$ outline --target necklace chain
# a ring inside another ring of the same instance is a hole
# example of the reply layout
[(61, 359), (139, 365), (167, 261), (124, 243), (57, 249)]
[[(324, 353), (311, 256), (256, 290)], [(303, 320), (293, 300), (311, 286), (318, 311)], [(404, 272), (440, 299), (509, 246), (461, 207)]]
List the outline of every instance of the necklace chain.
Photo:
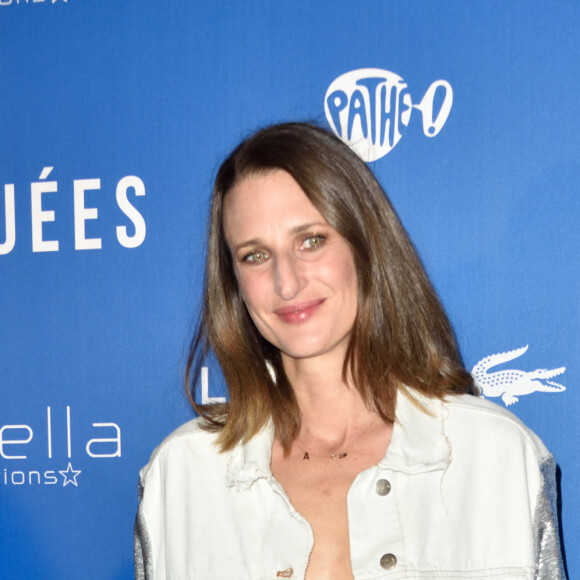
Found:
[[(343, 459), (347, 457), (348, 451), (332, 453), (321, 455), (317, 455), (309, 453), (296, 439), (295, 442), (296, 444), (304, 454), (302, 458), (304, 460), (310, 460), (310, 457), (323, 458), (329, 458), (335, 461)], [(365, 429), (351, 442), (350, 447), (365, 435), (369, 431), (376, 421), (379, 415), (375, 415), (373, 419)], [(310, 433), (311, 436), (314, 437), (309, 431), (305, 426), (305, 430)]]

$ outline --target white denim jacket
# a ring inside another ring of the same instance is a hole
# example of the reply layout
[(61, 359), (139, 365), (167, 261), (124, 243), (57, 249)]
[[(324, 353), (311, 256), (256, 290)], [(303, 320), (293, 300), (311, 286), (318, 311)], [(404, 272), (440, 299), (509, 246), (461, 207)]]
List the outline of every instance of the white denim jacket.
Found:
[[(565, 578), (560, 552), (555, 504), (554, 460), (538, 438), (507, 410), (482, 399), (466, 395), (449, 397), (446, 403), (417, 396), (428, 413), (421, 410), (405, 396), (398, 397), (393, 437), (383, 461), (358, 475), (347, 496), (352, 568), (355, 580), (402, 579), (464, 579), (561, 580)], [(273, 428), (271, 424), (251, 440), (225, 453), (217, 453), (214, 434), (201, 430), (197, 419), (180, 427), (159, 446), (140, 475), (141, 500), (136, 523), (136, 578), (146, 580), (303, 579), (313, 545), (313, 533), (307, 521), (294, 509), (281, 485), (272, 477), (270, 465)]]

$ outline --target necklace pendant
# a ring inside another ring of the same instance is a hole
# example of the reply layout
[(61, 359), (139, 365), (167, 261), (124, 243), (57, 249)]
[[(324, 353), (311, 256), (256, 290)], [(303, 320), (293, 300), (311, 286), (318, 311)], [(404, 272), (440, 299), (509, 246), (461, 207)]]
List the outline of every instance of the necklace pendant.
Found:
[(343, 453), (334, 453), (329, 456), (334, 460), (337, 460), (345, 458), (347, 455), (347, 453), (345, 452)]
[(310, 460), (310, 458), (308, 452), (305, 452), (303, 458), (303, 460)]

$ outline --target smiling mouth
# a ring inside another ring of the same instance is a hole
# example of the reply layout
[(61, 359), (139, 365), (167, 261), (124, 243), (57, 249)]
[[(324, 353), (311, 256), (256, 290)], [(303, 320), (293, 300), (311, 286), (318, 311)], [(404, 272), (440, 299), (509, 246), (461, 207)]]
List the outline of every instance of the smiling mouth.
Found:
[(282, 307), (274, 311), (277, 316), (287, 323), (298, 323), (303, 322), (310, 318), (316, 311), (319, 307), (326, 299), (322, 298), (303, 302), (296, 304)]

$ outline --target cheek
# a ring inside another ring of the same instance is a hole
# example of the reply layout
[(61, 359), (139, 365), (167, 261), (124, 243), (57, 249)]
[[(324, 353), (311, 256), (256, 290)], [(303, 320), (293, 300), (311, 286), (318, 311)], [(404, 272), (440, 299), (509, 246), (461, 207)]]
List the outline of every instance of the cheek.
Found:
[(271, 342), (273, 338), (271, 334), (270, 327), (266, 313), (267, 309), (264, 307), (265, 301), (258, 295), (259, 289), (259, 285), (254, 285), (249, 288), (247, 286), (246, 289), (241, 295), (248, 313), (257, 331), (262, 337)]
[(358, 310), (359, 292), (358, 277), (354, 266), (349, 272), (349, 295), (351, 307), (355, 314)]
[(265, 284), (259, 280), (259, 277), (254, 275), (243, 273), (238, 275), (238, 280), (241, 296), (251, 316), (254, 320), (254, 312), (264, 305)]
[(332, 284), (337, 288), (342, 288), (345, 295), (354, 300), (357, 301), (358, 293), (358, 277), (352, 256), (348, 255), (343, 257), (329, 273), (332, 279)]
[(353, 324), (357, 314), (358, 310), (359, 289), (358, 282), (358, 276), (352, 259), (345, 269), (344, 276), (346, 290), (345, 303), (346, 301), (345, 308), (348, 313), (348, 317), (352, 319), (351, 323)]

